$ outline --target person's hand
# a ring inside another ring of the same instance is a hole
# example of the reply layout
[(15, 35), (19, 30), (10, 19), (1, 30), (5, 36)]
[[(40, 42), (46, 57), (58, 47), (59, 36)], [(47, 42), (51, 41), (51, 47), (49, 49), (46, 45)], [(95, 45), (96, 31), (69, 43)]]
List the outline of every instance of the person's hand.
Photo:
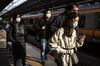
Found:
[(79, 43), (83, 43), (86, 37), (84, 34), (80, 34), (82, 35), (79, 35)]
[(47, 26), (42, 26), (42, 29), (45, 29), (46, 27)]

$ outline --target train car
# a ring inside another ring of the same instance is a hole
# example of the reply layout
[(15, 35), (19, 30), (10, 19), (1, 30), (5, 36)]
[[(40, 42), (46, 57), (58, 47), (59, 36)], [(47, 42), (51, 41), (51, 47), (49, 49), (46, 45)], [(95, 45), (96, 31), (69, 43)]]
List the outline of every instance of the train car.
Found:
[[(85, 6), (80, 7), (79, 13), (80, 13), (79, 29), (80, 34), (81, 33), (85, 33), (86, 37), (87, 35), (87, 40), (89, 41), (93, 41), (100, 42), (100, 4), (97, 5)], [(31, 30), (35, 29), (31, 26), (35, 24), (33, 23), (36, 22), (38, 23), (41, 18), (43, 14), (41, 13), (39, 13), (37, 14), (25, 15), (21, 17), (27, 22), (27, 23), (26, 27), (30, 30)], [(58, 16), (62, 13), (64, 9), (62, 9), (64, 8), (60, 9), (57, 11), (52, 12), (52, 16)]]
[(88, 7), (84, 7), (84, 8), (80, 10), (80, 16), (81, 14), (80, 19), (79, 27), (80, 27), (79, 31), (82, 32), (83, 32), (89, 37), (90, 41), (92, 40), (93, 41), (100, 42), (100, 4), (98, 5), (92, 5), (87, 8)]

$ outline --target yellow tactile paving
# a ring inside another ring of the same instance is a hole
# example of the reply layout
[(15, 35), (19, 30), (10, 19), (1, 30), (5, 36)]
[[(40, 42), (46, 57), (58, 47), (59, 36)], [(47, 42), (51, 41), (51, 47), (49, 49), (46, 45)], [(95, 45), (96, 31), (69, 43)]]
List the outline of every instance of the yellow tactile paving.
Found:
[(31, 66), (44, 66), (42, 65), (35, 59), (28, 57), (27, 58), (27, 63)]

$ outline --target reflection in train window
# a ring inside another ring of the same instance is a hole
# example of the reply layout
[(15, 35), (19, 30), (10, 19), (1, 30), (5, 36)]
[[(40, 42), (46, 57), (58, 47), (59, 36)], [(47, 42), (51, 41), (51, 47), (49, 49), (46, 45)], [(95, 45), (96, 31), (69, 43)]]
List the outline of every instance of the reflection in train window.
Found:
[(85, 26), (85, 17), (86, 19), (85, 15), (80, 15), (80, 18), (78, 26), (81, 28), (84, 28)]
[(97, 21), (96, 25), (96, 29), (100, 29), (100, 12), (98, 13), (96, 13), (96, 23)]

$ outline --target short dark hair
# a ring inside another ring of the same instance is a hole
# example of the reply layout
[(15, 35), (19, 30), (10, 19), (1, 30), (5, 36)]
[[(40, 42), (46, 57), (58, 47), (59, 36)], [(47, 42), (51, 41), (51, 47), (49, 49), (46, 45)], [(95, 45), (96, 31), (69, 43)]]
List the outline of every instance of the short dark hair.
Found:
[(76, 3), (73, 4), (69, 4), (65, 7), (66, 11), (68, 9), (69, 10), (73, 10), (75, 5), (77, 7), (79, 8), (79, 5)]
[(49, 10), (50, 12), (50, 9), (46, 9), (42, 12), (43, 14), (43, 19), (46, 19), (46, 15)]
[(43, 11), (43, 14), (45, 14), (49, 11), (51, 10), (47, 8)]

